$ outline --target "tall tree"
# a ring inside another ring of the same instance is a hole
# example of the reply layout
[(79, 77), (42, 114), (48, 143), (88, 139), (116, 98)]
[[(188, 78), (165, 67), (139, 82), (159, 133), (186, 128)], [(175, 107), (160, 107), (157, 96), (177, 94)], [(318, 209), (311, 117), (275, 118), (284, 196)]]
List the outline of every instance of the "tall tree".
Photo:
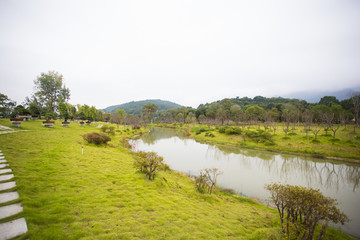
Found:
[(151, 103), (147, 103), (149, 104), (144, 105), (142, 109), (143, 115), (148, 122), (150, 122), (152, 118), (152, 115), (156, 112), (158, 107), (156, 106), (158, 105)]
[(53, 114), (58, 111), (58, 106), (60, 102), (66, 102), (70, 97), (70, 89), (66, 88), (63, 82), (63, 76), (57, 72), (53, 71), (49, 71), (48, 73), (41, 73), (34, 82), (36, 91), (35, 95), (39, 100), (39, 102), (47, 108), (47, 111)]
[(13, 101), (9, 99), (7, 95), (0, 93), (0, 116), (6, 117), (10, 117), (9, 116), (13, 109), (16, 105), (16, 102)]

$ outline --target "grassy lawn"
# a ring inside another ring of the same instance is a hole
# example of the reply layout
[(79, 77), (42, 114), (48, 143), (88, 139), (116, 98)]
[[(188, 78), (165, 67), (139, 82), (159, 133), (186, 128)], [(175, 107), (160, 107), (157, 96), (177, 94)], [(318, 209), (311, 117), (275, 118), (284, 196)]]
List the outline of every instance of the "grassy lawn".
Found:
[[(58, 120), (53, 128), (44, 128), (39, 121), (34, 122), (23, 122), (21, 129), (29, 131), (0, 135), (0, 147), (13, 170), (21, 202), (24, 208), (23, 214), (27, 220), (29, 231), (27, 237), (33, 239), (279, 239), (280, 226), (276, 210), (264, 206), (246, 198), (219, 193), (215, 195), (201, 194), (197, 192), (191, 179), (173, 171), (160, 172), (153, 181), (149, 181), (146, 176), (136, 171), (133, 166), (133, 153), (123, 147), (123, 137), (141, 134), (146, 129), (125, 131), (123, 125), (119, 128), (107, 147), (86, 144), (80, 135), (91, 132), (100, 132), (96, 124), (82, 127), (73, 121), (68, 128), (62, 127)], [(326, 239), (352, 239), (346, 235), (328, 228)], [(10, 126), (9, 120), (1, 119), (0, 125)], [(84, 154), (81, 153), (82, 146), (84, 146)]]
[[(271, 136), (272, 142), (268, 141), (263, 142), (261, 137), (244, 137), (244, 134), (234, 135), (230, 135), (223, 133), (219, 133), (219, 127), (209, 127), (205, 125), (190, 125), (185, 127), (190, 135), (197, 140), (202, 141), (220, 144), (231, 145), (257, 149), (263, 149), (271, 151), (284, 152), (290, 153), (303, 154), (315, 157), (343, 160), (360, 163), (360, 130), (358, 127), (355, 132), (353, 126), (348, 126), (345, 130), (342, 125), (337, 132), (334, 140), (330, 129), (327, 135), (324, 129), (319, 132), (316, 141), (313, 133), (309, 132), (307, 136), (303, 126), (296, 126), (294, 129), (289, 131), (286, 137), (282, 127), (284, 126), (278, 122), (276, 131), (270, 130), (265, 131), (263, 127), (255, 126), (247, 127), (242, 131), (264, 132)], [(212, 134), (213, 132), (214, 137), (210, 136), (204, 132), (197, 134), (189, 129), (196, 129), (200, 128), (209, 129)]]

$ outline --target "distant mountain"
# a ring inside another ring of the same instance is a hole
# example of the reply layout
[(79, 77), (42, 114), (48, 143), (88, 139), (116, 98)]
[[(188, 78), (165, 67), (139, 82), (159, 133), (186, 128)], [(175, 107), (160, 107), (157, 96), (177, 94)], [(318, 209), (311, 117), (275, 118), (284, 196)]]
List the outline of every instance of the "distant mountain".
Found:
[(293, 98), (304, 100), (310, 103), (318, 103), (322, 97), (327, 96), (334, 96), (339, 100), (349, 99), (350, 98), (352, 93), (360, 92), (360, 86), (350, 89), (344, 89), (336, 91), (300, 91), (285, 95), (284, 97)]
[(147, 104), (150, 103), (156, 104), (158, 108), (158, 111), (170, 109), (179, 108), (184, 107), (180, 105), (169, 101), (159, 100), (161, 99), (154, 99), (156, 100), (152, 100), (132, 101), (127, 103), (116, 105), (110, 106), (104, 109), (101, 109), (106, 113), (112, 113), (116, 111), (116, 109), (123, 109), (129, 114), (140, 116), (142, 112), (142, 107)]

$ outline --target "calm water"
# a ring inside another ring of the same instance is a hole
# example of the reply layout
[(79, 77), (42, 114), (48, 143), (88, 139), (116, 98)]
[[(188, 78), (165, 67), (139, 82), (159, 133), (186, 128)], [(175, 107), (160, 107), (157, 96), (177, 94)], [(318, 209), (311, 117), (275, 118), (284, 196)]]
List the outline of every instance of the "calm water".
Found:
[(316, 159), (289, 155), (272, 153), (263, 151), (247, 150), (238, 148), (218, 147), (211, 145), (198, 143), (192, 139), (187, 139), (180, 133), (170, 129), (157, 129), (152, 129), (150, 133), (135, 141), (135, 151), (154, 151), (165, 158), (163, 159), (172, 169), (193, 175), (197, 175), (200, 169), (217, 167), (223, 171), (223, 175), (218, 177), (218, 184), (223, 187), (230, 188), (241, 194), (251, 197), (256, 197), (266, 203), (269, 196), (268, 192), (264, 189), (264, 185), (269, 183), (278, 182), (285, 184), (299, 185), (319, 189), (326, 196), (338, 199), (339, 203), (339, 208), (343, 210), (351, 220), (349, 223), (341, 227), (341, 230), (360, 239), (360, 191), (359, 187), (360, 175), (360, 165), (353, 165), (320, 161)]

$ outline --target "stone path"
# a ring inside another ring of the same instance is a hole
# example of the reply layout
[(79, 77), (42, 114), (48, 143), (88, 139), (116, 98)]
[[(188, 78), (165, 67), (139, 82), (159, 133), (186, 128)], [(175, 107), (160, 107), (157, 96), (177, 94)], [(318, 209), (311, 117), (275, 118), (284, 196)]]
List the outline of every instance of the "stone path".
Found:
[(17, 133), (15, 132), (30, 131), (28, 130), (15, 130), (11, 128), (1, 125), (0, 126), (0, 134)]
[(14, 176), (11, 169), (4, 156), (0, 149), (0, 205), (1, 203), (0, 212), (0, 220), (6, 218), (10, 218), (11, 220), (0, 224), (0, 240), (7, 240), (24, 234), (28, 232), (26, 221), (24, 217), (19, 218), (15, 219), (11, 219), (11, 217), (22, 212), (23, 210), (21, 203), (17, 202), (14, 203), (15, 200), (19, 199), (19, 194), (15, 191), (10, 190), (16, 187), (16, 182), (11, 180), (15, 177)]

